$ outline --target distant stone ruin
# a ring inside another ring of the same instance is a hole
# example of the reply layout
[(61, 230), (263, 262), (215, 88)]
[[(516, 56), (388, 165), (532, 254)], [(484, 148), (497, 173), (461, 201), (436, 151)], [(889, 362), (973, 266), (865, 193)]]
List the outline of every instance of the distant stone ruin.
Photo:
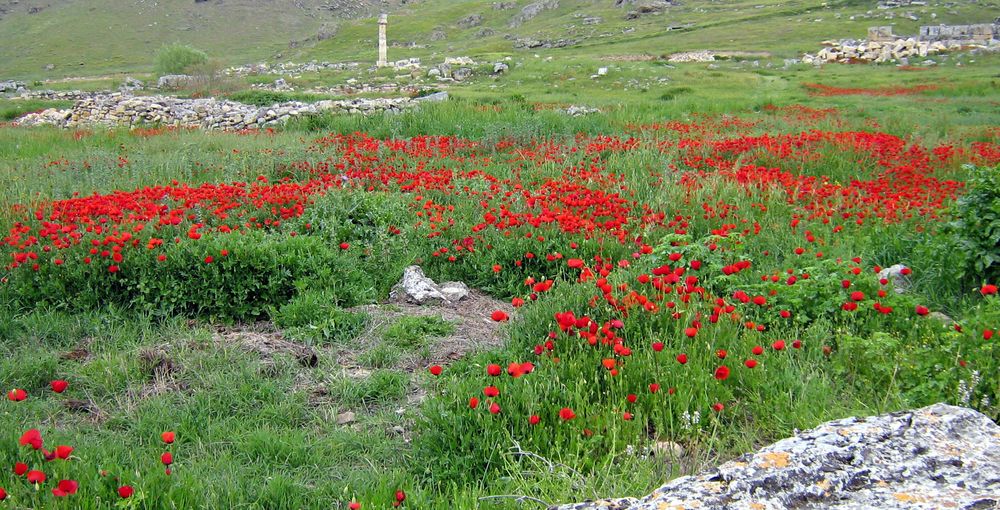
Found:
[(848, 39), (823, 42), (824, 48), (815, 55), (803, 55), (802, 62), (816, 65), (838, 62), (842, 63), (893, 62), (908, 63), (908, 59), (914, 57), (925, 58), (931, 55), (966, 49), (973, 49), (979, 51), (1000, 51), (1000, 18), (991, 23), (964, 25), (939, 25), (921, 26), (917, 35), (903, 36), (894, 34), (892, 26), (877, 26), (868, 28), (867, 40), (859, 41)]
[[(1000, 39), (1000, 19), (991, 23), (964, 25), (937, 25), (921, 26), (916, 37), (918, 41), (939, 42), (950, 41), (968, 41), (978, 43), (987, 43), (991, 40)], [(899, 39), (905, 39), (913, 36), (898, 36), (893, 33), (893, 26), (878, 26), (868, 28), (868, 42), (890, 42)]]

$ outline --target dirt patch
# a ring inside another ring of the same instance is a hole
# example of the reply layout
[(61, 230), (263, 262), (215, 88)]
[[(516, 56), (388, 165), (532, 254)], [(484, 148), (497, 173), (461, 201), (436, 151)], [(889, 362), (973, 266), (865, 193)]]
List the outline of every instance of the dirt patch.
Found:
[(144, 349), (138, 354), (143, 367), (150, 375), (150, 381), (142, 386), (139, 390), (133, 393), (134, 400), (140, 400), (168, 393), (180, 391), (186, 391), (189, 387), (187, 383), (176, 379), (175, 375), (180, 372), (181, 368), (168, 354), (169, 345)]
[(244, 350), (259, 355), (263, 361), (270, 362), (275, 354), (287, 354), (293, 356), (302, 366), (313, 368), (318, 365), (319, 358), (316, 350), (308, 346), (287, 340), (271, 323), (263, 322), (245, 326), (219, 328), (213, 335), (213, 339), (216, 344), (226, 346), (238, 346)]
[(495, 299), (477, 290), (470, 290), (467, 298), (455, 304), (419, 305), (403, 302), (359, 306), (349, 310), (368, 313), (370, 319), (366, 329), (349, 349), (343, 349), (338, 352), (339, 362), (350, 371), (365, 370), (356, 361), (360, 355), (378, 346), (383, 342), (382, 333), (384, 329), (404, 317), (438, 317), (456, 326), (451, 334), (432, 340), (425, 355), (406, 354), (394, 367), (409, 371), (418, 370), (432, 364), (445, 364), (459, 359), (473, 352), (500, 347), (504, 341), (500, 330), (503, 324), (493, 321), (489, 316), (498, 309), (512, 315), (514, 309), (510, 304)]

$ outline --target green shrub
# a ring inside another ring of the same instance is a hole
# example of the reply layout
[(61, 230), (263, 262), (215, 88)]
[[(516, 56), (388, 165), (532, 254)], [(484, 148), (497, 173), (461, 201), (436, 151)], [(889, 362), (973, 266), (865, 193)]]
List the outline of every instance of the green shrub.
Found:
[(228, 99), (246, 104), (258, 106), (267, 106), (279, 103), (295, 101), (310, 103), (327, 99), (324, 95), (290, 92), (284, 92), (264, 90), (243, 90), (227, 95)]
[(952, 253), (962, 260), (956, 265), (959, 277), (977, 283), (982, 281), (997, 282), (1000, 278), (1000, 167), (974, 169), (967, 182), (965, 194), (959, 198), (953, 208), (954, 220), (949, 224), (948, 229), (958, 249)]
[(206, 53), (190, 46), (179, 43), (173, 43), (162, 47), (156, 56), (155, 71), (158, 75), (183, 74), (187, 73), (194, 66), (206, 64), (208, 61), (208, 57)]

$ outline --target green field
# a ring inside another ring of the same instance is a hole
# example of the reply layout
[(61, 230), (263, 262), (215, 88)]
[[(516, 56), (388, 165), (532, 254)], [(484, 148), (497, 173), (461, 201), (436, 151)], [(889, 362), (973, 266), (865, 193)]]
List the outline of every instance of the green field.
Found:
[[(254, 104), (335, 97), (307, 90), (347, 83), (418, 85), (449, 91), (449, 100), (399, 114), (315, 116), (270, 131), (222, 132), (164, 127), (18, 127), (9, 121), (44, 108), (68, 108), (70, 101), (0, 99), (0, 509), (55, 508), (375, 508), (515, 508), (647, 494), (674, 477), (698, 472), (825, 421), (949, 402), (1000, 418), (1000, 308), (1000, 254), (995, 238), (1000, 229), (1000, 55), (957, 53), (932, 66), (784, 64), (827, 38), (860, 37), (888, 13), (857, 2), (684, 3), (632, 21), (610, 1), (566, 2), (515, 28), (508, 25), (517, 10), (493, 10), (493, 2), (429, 0), (390, 6), (390, 42), (419, 42), (427, 47), (390, 50), (390, 59), (419, 56), (427, 66), (464, 54), (480, 62), (469, 82), (444, 84), (387, 70), (306, 73), (285, 77), (295, 92), (252, 91), (279, 76), (255, 76), (222, 82), (222, 96)], [(27, 0), (0, 15), (0, 72), (36, 88), (113, 90), (128, 74), (151, 80), (156, 50), (178, 39), (229, 65), (283, 55), (283, 60), (372, 60), (372, 13), (317, 11), (320, 2), (136, 4), (114, 10), (114, 2), (55, 2), (33, 15)], [(464, 281), (473, 294), (455, 306), (418, 306), (389, 298), (394, 285), (413, 263), (437, 282)], [(995, 2), (906, 8), (936, 22), (989, 21)], [(662, 55), (693, 49), (769, 52), (702, 63), (669, 64)], [(582, 40), (568, 48), (515, 50), (506, 36)], [(337, 24), (334, 38), (289, 46), (325, 25)], [(906, 275), (879, 280), (878, 270), (905, 264)], [(481, 13), (482, 26), (459, 28), (459, 18)], [(601, 111), (574, 117), (562, 111), (572, 104)], [(896, 33), (916, 30), (896, 9)], [(508, 57), (509, 71), (494, 77), (491, 64)], [(444, 40), (427, 40), (436, 28), (447, 32)]]

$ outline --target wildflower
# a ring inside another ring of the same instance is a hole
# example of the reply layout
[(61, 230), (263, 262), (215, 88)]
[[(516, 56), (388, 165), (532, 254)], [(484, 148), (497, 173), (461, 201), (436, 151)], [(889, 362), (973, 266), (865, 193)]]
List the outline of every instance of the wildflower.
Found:
[(564, 406), (559, 412), (559, 417), (564, 421), (568, 421), (576, 417), (576, 414), (569, 408)]
[(497, 311), (492, 312), (491, 317), (493, 321), (497, 322), (501, 322), (506, 321), (509, 319), (508, 315), (504, 312), (500, 310), (495, 310)]
[(129, 499), (134, 493), (134, 489), (130, 486), (126, 485), (118, 488), (117, 492), (121, 499)]
[(714, 375), (715, 379), (720, 380), (720, 381), (725, 380), (729, 377), (730, 373), (730, 369), (725, 366), (720, 366), (715, 370)]
[(501, 409), (499, 405), (495, 402), (492, 402), (489, 408), (490, 413), (495, 415), (500, 413)]
[(68, 382), (64, 380), (53, 380), (50, 384), (51, 389), (56, 393), (62, 393), (66, 390), (68, 386)]
[(175, 439), (175, 433), (173, 432), (167, 431), (169, 432), (163, 432), (161, 435), (161, 439), (164, 443), (169, 444), (170, 444), (174, 443)]
[(469, 404), (468, 404), (471, 409), (475, 409), (478, 407), (479, 403), (479, 399), (475, 397), (471, 397), (469, 400)]
[(23, 401), (27, 398), (27, 394), (25, 390), (21, 389), (14, 389), (9, 392), (7, 396), (10, 401), (18, 402)]
[(751, 369), (756, 367), (758, 363), (755, 359), (749, 359), (745, 360), (744, 364), (746, 367)]
[(676, 358), (677, 362), (683, 365), (687, 363), (688, 362), (688, 358), (686, 354), (684, 353), (680, 353), (682, 354), (678, 354)]
[(170, 452), (166, 452), (161, 455), (161, 463), (165, 465), (166, 466), (170, 466), (173, 462), (173, 458), (171, 453)]
[(502, 372), (502, 368), (497, 364), (491, 364), (487, 366), (487, 371), (488, 375), (495, 377), (499, 376)]

